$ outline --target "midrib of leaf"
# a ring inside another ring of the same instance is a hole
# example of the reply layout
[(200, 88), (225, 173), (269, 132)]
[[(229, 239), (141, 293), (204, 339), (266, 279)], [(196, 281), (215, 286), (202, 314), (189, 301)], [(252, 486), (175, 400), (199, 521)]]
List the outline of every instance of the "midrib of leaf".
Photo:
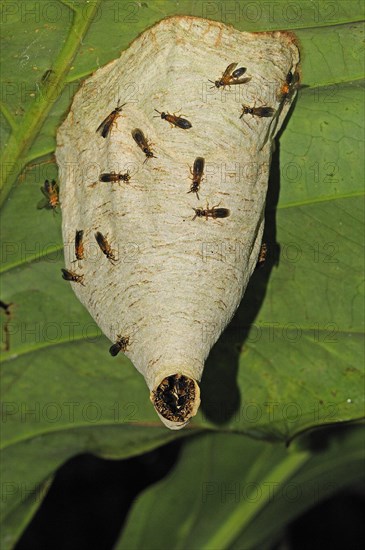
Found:
[[(295, 480), (297, 484), (303, 485), (307, 482), (312, 483), (316, 480), (321, 480), (330, 471), (334, 471), (348, 467), (356, 462), (363, 461), (364, 455), (363, 449), (356, 449), (349, 452), (347, 451), (343, 457), (339, 452), (335, 457), (328, 458), (313, 469), (311, 466), (310, 461), (314, 455), (308, 452), (307, 468), (303, 468), (304, 473), (304, 477), (295, 477), (295, 471), (291, 472), (289, 478)], [(263, 509), (270, 505), (270, 498), (264, 503), (262, 505), (260, 511), (262, 514)], [(299, 476), (302, 476), (301, 472), (299, 472)], [(301, 463), (298, 468), (300, 470)], [(272, 475), (271, 479), (275, 479)]]
[(12, 269), (25, 265), (27, 265), (35, 261), (39, 261), (48, 257), (53, 254), (63, 250), (63, 245), (61, 244), (51, 248), (47, 248), (47, 252), (42, 254), (34, 254), (33, 256), (29, 256), (26, 261), (16, 261), (11, 264), (3, 265), (0, 269), (0, 274), (6, 273)]
[(277, 210), (284, 210), (284, 209), (300, 207), (320, 203), (326, 202), (357, 197), (364, 197), (365, 191), (360, 191), (352, 193), (322, 197), (294, 202), (281, 205), (280, 204), (277, 206)]
[[(175, 548), (177, 550), (183, 550), (188, 547), (188, 540), (192, 530), (196, 526), (199, 521), (199, 513), (202, 508), (202, 499), (197, 498), (194, 502), (198, 503), (191, 509), (189, 517), (185, 521), (184, 529), (179, 528), (180, 534), (180, 539)], [(256, 476), (259, 476), (260, 470), (263, 464), (267, 462), (272, 452), (272, 446), (268, 445), (264, 449), (260, 456), (252, 465), (248, 473), (245, 471), (245, 477), (251, 479), (256, 479)], [(206, 456), (204, 462), (204, 479), (209, 479), (212, 477), (207, 475), (208, 471), (212, 471), (212, 464), (214, 461), (214, 450), (213, 439), (206, 439), (209, 443), (209, 453), (205, 453)], [(227, 433), (224, 429), (221, 433)], [(184, 533), (185, 537), (181, 538)]]
[[(82, 341), (86, 340), (85, 336), (80, 337), (75, 337), (71, 339), (62, 339), (55, 341), (51, 343), (48, 341), (40, 342), (38, 345), (30, 344), (27, 346), (22, 347), (20, 351), (11, 351), (2, 353), (2, 358), (0, 364), (9, 361), (15, 360), (19, 357), (29, 354), (38, 352), (43, 349), (47, 349), (55, 347), (55, 346), (72, 344), (76, 342)], [(87, 339), (96, 338), (100, 337), (100, 331), (93, 332), (88, 332)]]
[[(302, 451), (289, 454), (279, 465), (272, 469), (262, 481), (262, 498), (256, 500), (255, 502), (243, 500), (236, 508), (232, 514), (213, 532), (211, 537), (207, 539), (201, 550), (210, 550), (213, 548), (219, 548), (223, 549), (228, 548), (232, 544), (260, 510), (268, 503), (271, 497), (271, 488), (273, 483), (281, 485), (293, 476), (310, 458), (310, 453)], [(255, 464), (260, 464), (262, 460), (258, 459)]]
[[(335, 468), (340, 468), (345, 466), (349, 463), (353, 463), (359, 461), (363, 461), (364, 457), (364, 452), (363, 448), (357, 448), (350, 451), (347, 450), (345, 456), (341, 456), (341, 450), (336, 455), (331, 457), (327, 459), (325, 463), (321, 463), (312, 468), (309, 464), (309, 467), (302, 477), (302, 483), (310, 482), (314, 479), (320, 479), (327, 474), (329, 470), (335, 470)], [(358, 426), (363, 424), (360, 422), (356, 422)]]
[[(188, 547), (186, 542), (190, 534), (199, 518), (200, 512), (204, 503), (201, 498), (196, 498), (189, 512), (179, 526), (178, 530), (179, 536), (179, 540), (174, 550), (184, 550)], [(205, 459), (201, 463), (201, 479), (211, 479), (214, 448), (214, 441), (210, 436), (205, 439), (203, 452)], [(142, 535), (142, 530), (140, 532)]]
[[(54, 75), (45, 94), (40, 94), (27, 113), (19, 126), (15, 128), (13, 123), (13, 131), (0, 159), (0, 164), (3, 169), (4, 179), (1, 183), (0, 192), (0, 207), (4, 203), (24, 164), (26, 152), (34, 140), (44, 123), (53, 105), (57, 101), (60, 94), (50, 93), (56, 90), (62, 91), (66, 84), (66, 76), (77, 52), (100, 4), (102, 0), (94, 0), (85, 14), (85, 9), (79, 12), (74, 9), (74, 17), (72, 26), (62, 49), (52, 68)], [(67, 7), (73, 7), (66, 2)]]

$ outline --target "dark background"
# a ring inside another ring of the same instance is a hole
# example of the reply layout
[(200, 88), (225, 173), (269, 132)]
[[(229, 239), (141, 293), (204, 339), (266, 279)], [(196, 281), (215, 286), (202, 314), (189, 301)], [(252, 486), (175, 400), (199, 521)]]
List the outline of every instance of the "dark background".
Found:
[[(30, 523), (14, 550), (112, 550), (125, 521), (128, 512), (138, 494), (150, 485), (165, 477), (173, 467), (178, 459), (182, 442), (176, 441), (153, 451), (127, 460), (105, 460), (89, 454), (80, 455), (73, 458), (60, 468), (46, 497), (31, 523)], [(273, 545), (272, 550), (362, 550), (365, 538), (364, 505), (364, 487), (350, 487), (311, 509), (288, 526), (285, 537), (279, 544)], [(140, 550), (153, 550), (146, 548)]]

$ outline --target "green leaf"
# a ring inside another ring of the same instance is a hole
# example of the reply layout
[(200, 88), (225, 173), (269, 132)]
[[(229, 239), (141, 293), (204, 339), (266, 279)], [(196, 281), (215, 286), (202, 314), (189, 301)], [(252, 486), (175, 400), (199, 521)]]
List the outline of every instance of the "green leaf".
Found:
[(363, 425), (353, 425), (341, 427), (337, 426), (325, 430), (321, 429), (302, 436), (296, 441), (295, 450), (310, 452), (310, 459), (276, 492), (273, 486), (272, 499), (238, 537), (232, 546), (232, 550), (242, 548), (242, 544), (248, 547), (261, 547), (261, 541), (270, 540), (277, 531), (308, 509), (319, 504), (323, 500), (340, 491), (347, 486), (354, 484), (360, 486), (364, 479), (364, 470), (362, 466), (364, 459), (363, 434)]
[[(1, 463), (6, 471), (2, 480), (10, 488), (5, 500), (4, 548), (10, 548), (45, 493), (40, 491), (35, 503), (20, 489), (43, 487), (66, 459), (83, 451), (122, 458), (145, 452), (178, 437), (185, 437), (204, 429), (249, 434), (263, 441), (251, 443), (268, 449), (268, 462), (274, 449), (266, 440), (287, 440), (310, 427), (362, 418), (364, 409), (361, 368), (363, 330), (361, 277), (363, 272), (363, 209), (359, 199), (363, 194), (362, 131), (363, 110), (362, 93), (363, 57), (362, 52), (364, 4), (360, 1), (316, 2), (305, 0), (298, 4), (283, 0), (271, 4), (235, 3), (233, 13), (224, 2), (154, 2), (73, 1), (52, 2), (55, 12), (36, 2), (34, 15), (28, 13), (30, 2), (5, 3), (1, 6), (3, 27), (0, 136), (5, 144), (1, 159), (2, 177), (2, 302), (10, 307), (0, 310), (3, 340), (2, 393), (3, 434)], [(98, 68), (118, 56), (138, 34), (164, 16), (178, 13), (214, 18), (242, 30), (262, 31), (282, 29), (295, 30), (302, 48), (302, 90), (274, 153), (268, 204), (269, 258), (274, 254), (269, 242), (276, 240), (282, 245), (279, 266), (255, 273), (237, 315), (211, 353), (203, 379), (201, 412), (184, 432), (169, 432), (161, 425), (150, 404), (144, 380), (125, 357), (111, 358), (107, 351), (109, 344), (60, 275), (63, 259), (60, 214), (36, 209), (44, 179), (58, 178), (53, 156), (56, 130), (67, 111), (80, 82)], [(228, 476), (234, 449), (228, 446), (225, 452)]]
[(247, 549), (262, 548), (265, 541), (269, 540), (273, 543), (277, 534), (284, 525), (306, 509), (350, 483), (363, 477), (363, 436), (361, 427), (355, 427), (345, 432), (322, 434), (322, 448), (313, 449), (313, 442), (305, 438), (292, 449), (286, 449), (283, 445), (261, 442), (233, 434), (208, 434), (187, 440), (179, 463), (166, 479), (149, 488), (137, 498), (129, 514), (126, 525), (115, 550), (129, 549), (134, 550), (144, 547), (166, 549)]
[(28, 483), (28, 477), (26, 477), (26, 482), (22, 484), (7, 481), (2, 484), (2, 500), (7, 502), (14, 493), (18, 493), (19, 497), (19, 503), (12, 513), (7, 515), (5, 522), (2, 522), (2, 542), (5, 548), (13, 548), (18, 538), (29, 522), (36, 511), (41, 501), (47, 493), (51, 483), (52, 479), (47, 480), (43, 483), (36, 486), (30, 486)]

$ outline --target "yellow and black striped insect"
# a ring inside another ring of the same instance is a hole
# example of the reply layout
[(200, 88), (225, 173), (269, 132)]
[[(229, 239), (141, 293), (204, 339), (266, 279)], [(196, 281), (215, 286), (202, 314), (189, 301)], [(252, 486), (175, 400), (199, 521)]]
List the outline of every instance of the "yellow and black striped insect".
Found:
[[(157, 109), (153, 109), (160, 115), (161, 119), (163, 119), (169, 122), (171, 126), (175, 126), (184, 129), (188, 129), (192, 127), (192, 125), (188, 120), (174, 114), (172, 115), (168, 113), (158, 111)], [(160, 117), (155, 117), (158, 118)]]
[(153, 153), (151, 149), (150, 145), (143, 133), (140, 129), (137, 128), (132, 131), (132, 136), (135, 141), (142, 151), (145, 153), (146, 157), (144, 164), (150, 158), (157, 158)]
[(131, 177), (128, 171), (125, 173), (117, 173), (113, 172), (107, 173), (102, 173), (99, 178), (99, 181), (104, 182), (123, 182), (127, 183), (130, 181)]
[(100, 248), (109, 261), (114, 265), (118, 260), (115, 257), (114, 252), (111, 248), (110, 245), (107, 240), (100, 231), (95, 233), (95, 238)]
[(75, 252), (76, 260), (73, 261), (82, 260), (84, 259), (84, 252), (83, 237), (84, 231), (82, 230), (76, 230), (75, 237)]
[(251, 114), (252, 116), (265, 117), (271, 117), (274, 115), (275, 111), (272, 107), (265, 106), (257, 107), (250, 107), (246, 105), (242, 105), (242, 112), (239, 118), (241, 118), (246, 114)]
[(54, 179), (50, 183), (49, 180), (45, 180), (44, 187), (40, 188), (44, 196), (42, 200), (38, 202), (37, 206), (38, 210), (43, 208), (56, 210), (59, 205), (59, 189), (58, 185)]
[(195, 215), (193, 218), (194, 221), (196, 217), (205, 217), (207, 221), (209, 217), (213, 219), (221, 218), (225, 218), (229, 216), (230, 214), (230, 210), (226, 208), (218, 208), (219, 204), (214, 206), (210, 209), (208, 203), (205, 209), (201, 207), (195, 208), (192, 209), (195, 211)]
[(63, 279), (68, 281), (80, 283), (83, 286), (85, 286), (84, 281), (83, 283), (84, 276), (76, 273), (73, 271), (62, 268), (61, 267), (62, 275)]
[(187, 193), (195, 193), (199, 201), (199, 197), (198, 193), (203, 176), (205, 161), (205, 159), (201, 157), (197, 157), (194, 162), (192, 171), (190, 167), (190, 171), (192, 175), (192, 183), (190, 189)]
[(113, 356), (116, 356), (120, 351), (125, 352), (129, 343), (129, 337), (124, 337), (120, 335), (117, 335), (117, 339), (116, 343), (112, 345), (109, 349), (109, 353)]
[(106, 138), (109, 134), (113, 125), (116, 121), (118, 117), (119, 117), (122, 110), (122, 109), (126, 103), (119, 105), (119, 99), (118, 102), (117, 106), (101, 123), (96, 130), (96, 132), (101, 134), (100, 135), (104, 138)]
[(249, 77), (240, 78), (247, 70), (244, 66), (236, 69), (237, 63), (231, 63), (226, 69), (220, 79), (214, 81), (208, 80), (215, 85), (211, 88), (217, 87), (217, 88), (234, 85), (243, 84), (248, 82), (252, 79)]

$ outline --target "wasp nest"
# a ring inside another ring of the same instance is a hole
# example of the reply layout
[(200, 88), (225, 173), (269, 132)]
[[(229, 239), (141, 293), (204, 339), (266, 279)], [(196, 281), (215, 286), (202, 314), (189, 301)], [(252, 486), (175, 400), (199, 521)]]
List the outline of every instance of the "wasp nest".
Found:
[(75, 97), (68, 116), (58, 131), (56, 156), (59, 167), (66, 268), (62, 275), (70, 281), (76, 294), (112, 343), (110, 354), (124, 352), (143, 375), (151, 392), (151, 399), (162, 421), (171, 429), (181, 428), (196, 414), (200, 401), (199, 385), (206, 357), (238, 307), (259, 256), (264, 223), (264, 211), (273, 139), (281, 126), (295, 94), (298, 80), (299, 52), (292, 35), (280, 32), (251, 34), (240, 32), (221, 23), (198, 18), (181, 16), (165, 19), (139, 36), (119, 58), (98, 70), (84, 83)]

